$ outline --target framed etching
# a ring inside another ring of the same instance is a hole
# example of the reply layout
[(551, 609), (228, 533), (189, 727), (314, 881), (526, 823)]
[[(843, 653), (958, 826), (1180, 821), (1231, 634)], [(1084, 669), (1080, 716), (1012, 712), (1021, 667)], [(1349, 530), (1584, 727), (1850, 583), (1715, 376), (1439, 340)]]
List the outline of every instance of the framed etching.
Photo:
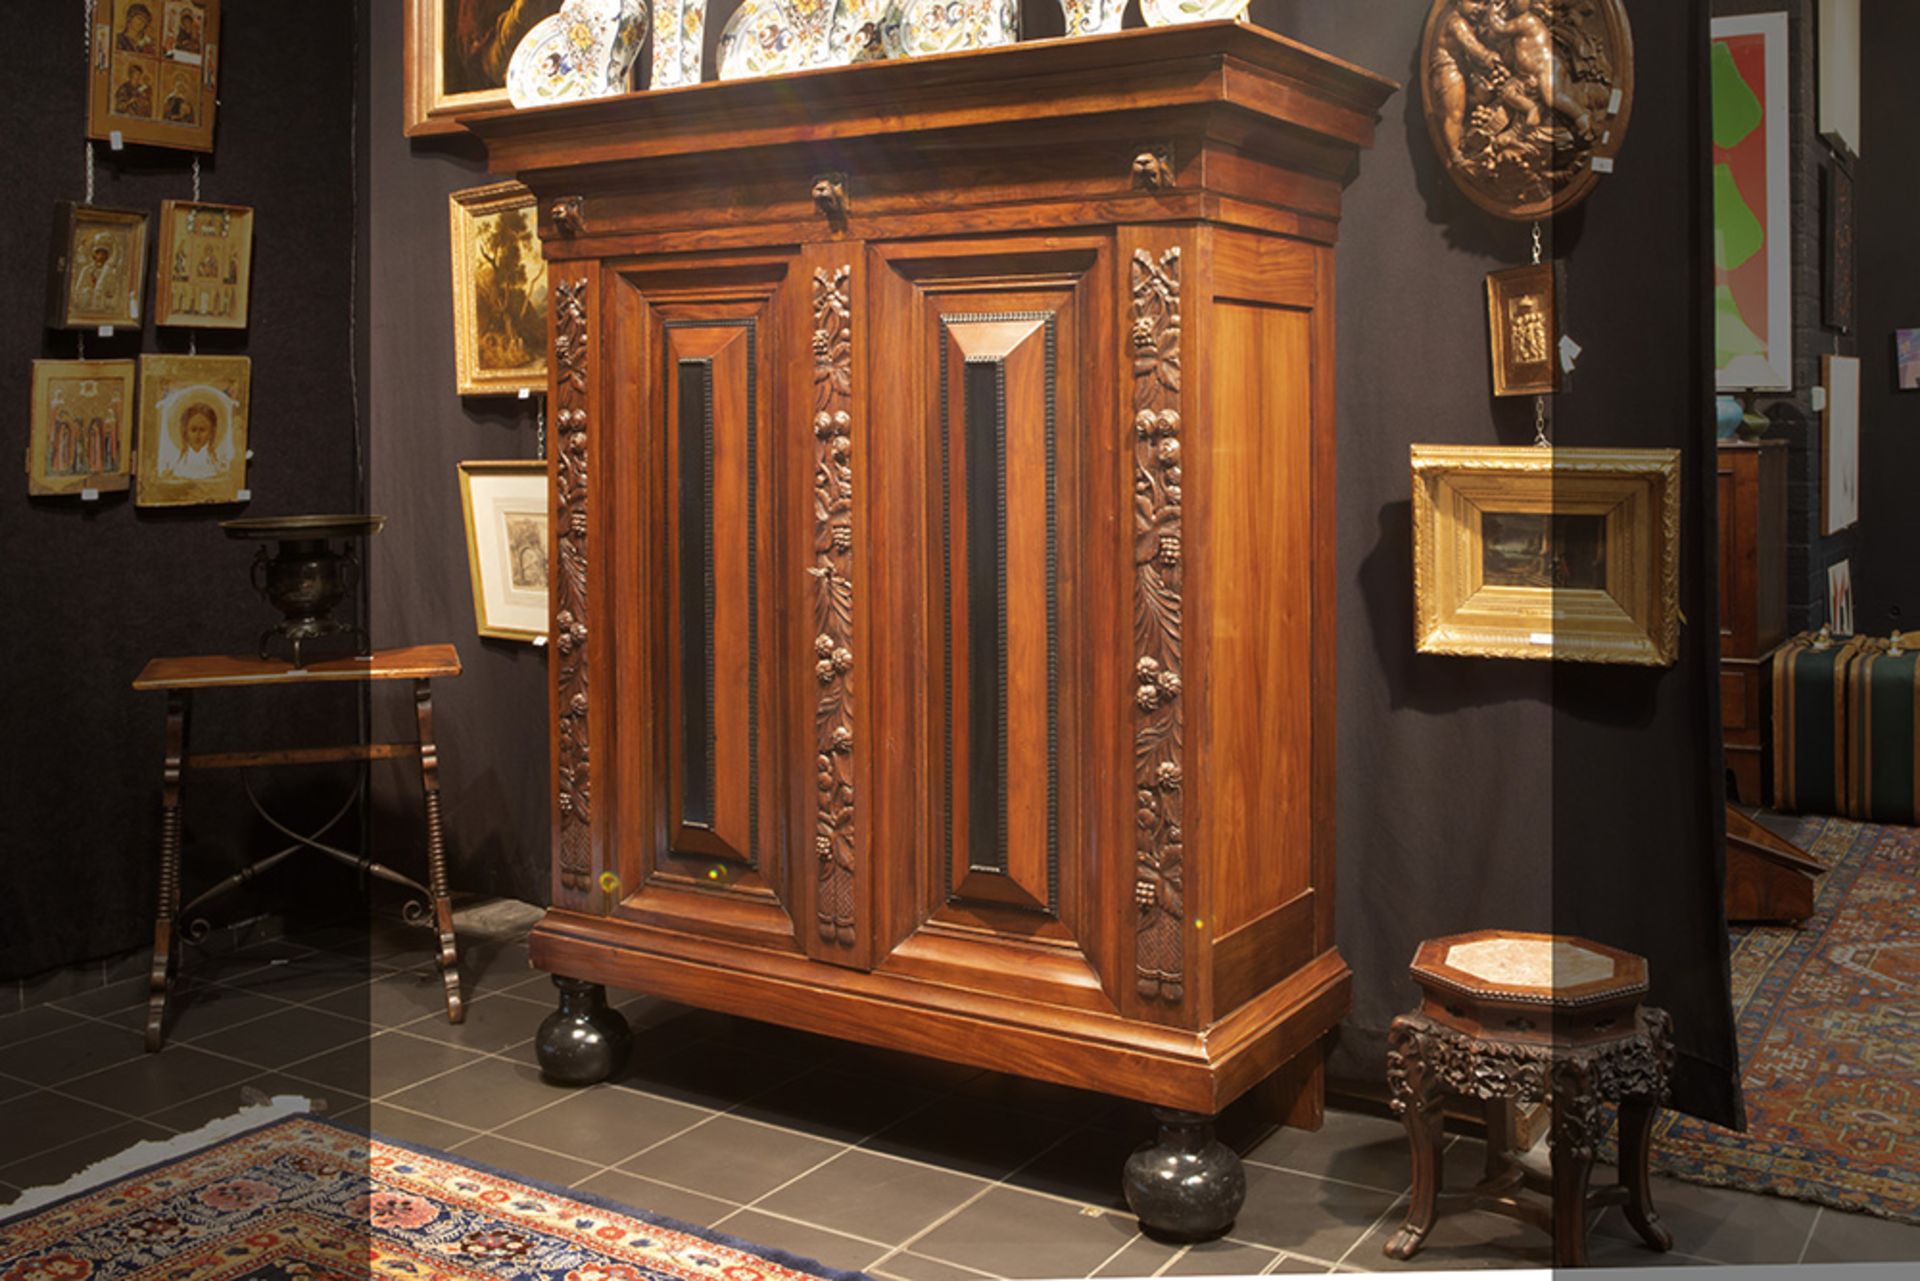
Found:
[(1833, 634), (1850, 637), (1855, 632), (1853, 584), (1851, 578), (1850, 560), (1842, 560), (1828, 567), (1827, 623)]
[(140, 409), (135, 491), (138, 506), (178, 506), (246, 501), (250, 360), (246, 357), (145, 354), (140, 357)]
[(1859, 522), (1860, 420), (1860, 361), (1854, 357), (1827, 355), (1822, 357), (1825, 406), (1821, 413), (1821, 533), (1831, 536)]
[(89, 38), (89, 89), (88, 137), (211, 153), (217, 100), (219, 0), (96, 0)]
[(535, 201), (530, 191), (516, 181), (451, 193), (449, 200), (457, 391), (463, 395), (544, 393), (547, 381), (548, 303), (547, 270), (537, 232)]
[(1718, 391), (1792, 389), (1791, 169), (1789, 148), (1788, 17), (1784, 12), (1712, 19), (1711, 70), (1716, 379)]
[(1676, 661), (1678, 641), (1680, 453), (1676, 450), (1439, 446), (1412, 446), (1416, 648), (1420, 653), (1665, 666)]
[(27, 466), (29, 495), (42, 496), (122, 491), (129, 487), (130, 449), (135, 408), (136, 368), (134, 360), (68, 361), (40, 360), (33, 361), (31, 420)]
[(48, 326), (59, 329), (94, 329), (104, 327), (139, 327), (147, 250), (148, 222), (146, 213), (60, 201), (55, 206), (49, 281)]
[(547, 464), (542, 460), (467, 461), (458, 464), (477, 629), (480, 636), (531, 641), (548, 634), (548, 571), (549, 557)]
[(1897, 389), (1904, 391), (1920, 390), (1920, 328), (1897, 329), (1894, 333), (1894, 361)]
[(254, 212), (251, 207), (165, 199), (161, 203), (154, 319), (157, 325), (231, 329), (247, 328)]
[(1560, 363), (1557, 356), (1560, 340), (1558, 270), (1554, 264), (1546, 263), (1488, 274), (1487, 289), (1494, 394), (1499, 397), (1553, 393), (1560, 389)]
[(404, 133), (410, 137), (459, 131), (458, 114), (510, 106), (505, 86), (507, 68), (518, 43), (537, 22), (560, 11), (561, 0), (404, 0)]

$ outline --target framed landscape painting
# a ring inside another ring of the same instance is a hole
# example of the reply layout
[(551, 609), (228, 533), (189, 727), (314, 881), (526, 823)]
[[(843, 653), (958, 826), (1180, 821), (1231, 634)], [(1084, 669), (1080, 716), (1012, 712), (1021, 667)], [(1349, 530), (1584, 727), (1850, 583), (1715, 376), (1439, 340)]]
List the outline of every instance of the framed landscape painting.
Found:
[(1426, 654), (1668, 666), (1678, 657), (1680, 458), (1678, 450), (1413, 445), (1412, 460), (1416, 648)]
[(405, 44), (404, 134), (416, 136), (459, 131), (458, 114), (507, 106), (506, 72), (514, 50), (533, 24), (558, 12), (562, 0), (404, 0)]
[(548, 487), (546, 462), (540, 460), (462, 461), (459, 471), (477, 629), (481, 636), (532, 641), (548, 634)]
[(545, 393), (547, 379), (548, 311), (547, 270), (537, 232), (535, 200), (529, 190), (515, 181), (450, 194), (450, 233), (457, 390), (462, 395)]
[(121, 491), (129, 488), (131, 440), (135, 408), (136, 367), (134, 360), (37, 360), (33, 362), (32, 408), (27, 466), (29, 495), (46, 496)]

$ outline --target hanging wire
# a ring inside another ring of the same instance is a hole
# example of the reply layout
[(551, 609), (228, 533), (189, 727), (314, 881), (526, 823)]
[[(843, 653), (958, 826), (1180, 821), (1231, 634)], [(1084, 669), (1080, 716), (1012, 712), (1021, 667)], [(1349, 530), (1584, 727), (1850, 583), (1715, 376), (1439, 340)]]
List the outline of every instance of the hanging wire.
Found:
[[(94, 150), (92, 141), (87, 139), (83, 142), (84, 154), (84, 204), (93, 205), (95, 191)], [(95, 0), (84, 0), (83, 57), (90, 69), (92, 56), (92, 35)]]
[(538, 458), (544, 461), (548, 458), (546, 407), (545, 396), (539, 396), (536, 411), (536, 448)]
[[(1552, 447), (1548, 427), (1547, 397), (1543, 395), (1536, 395), (1534, 399), (1535, 447)], [(1531, 265), (1538, 266), (1544, 262), (1543, 228), (1540, 221), (1534, 220), (1531, 231)]]
[[(201, 167), (199, 155), (195, 155), (192, 159), (191, 171), (192, 175), (192, 200), (197, 203), (201, 201)], [(1536, 247), (1536, 262), (1538, 261)]]

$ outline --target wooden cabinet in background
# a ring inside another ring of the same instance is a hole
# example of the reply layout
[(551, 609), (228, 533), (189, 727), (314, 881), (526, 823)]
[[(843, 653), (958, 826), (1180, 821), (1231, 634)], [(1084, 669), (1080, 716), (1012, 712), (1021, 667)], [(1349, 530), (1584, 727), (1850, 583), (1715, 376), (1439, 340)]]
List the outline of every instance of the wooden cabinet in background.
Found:
[(1720, 563), (1719, 567), (1722, 719), (1727, 766), (1738, 801), (1751, 807), (1769, 799), (1764, 789), (1771, 773), (1770, 682), (1772, 652), (1787, 634), (1786, 596), (1787, 446), (1781, 439), (1753, 442), (1720, 442), (1717, 459)]
[(1295, 1085), (1287, 1115), (1318, 1120), (1318, 1041), (1346, 1011), (1350, 975), (1333, 942), (1335, 562), (1333, 249), (1341, 201), (1391, 84), (1247, 24), (1213, 23), (889, 62), (476, 118), (494, 168), (536, 192), (552, 285), (554, 905), (532, 936), (533, 962), (557, 975), (1208, 1115), (1272, 1075)]

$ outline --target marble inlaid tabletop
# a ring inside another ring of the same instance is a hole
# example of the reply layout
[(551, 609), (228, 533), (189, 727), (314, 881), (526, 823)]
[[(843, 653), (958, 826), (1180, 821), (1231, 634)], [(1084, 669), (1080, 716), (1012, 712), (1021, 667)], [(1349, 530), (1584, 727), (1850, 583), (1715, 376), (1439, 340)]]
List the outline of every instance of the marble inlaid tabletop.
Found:
[(1452, 945), (1443, 963), (1451, 968), (1489, 984), (1506, 987), (1561, 990), (1614, 977), (1614, 959), (1565, 940), (1501, 938)]

